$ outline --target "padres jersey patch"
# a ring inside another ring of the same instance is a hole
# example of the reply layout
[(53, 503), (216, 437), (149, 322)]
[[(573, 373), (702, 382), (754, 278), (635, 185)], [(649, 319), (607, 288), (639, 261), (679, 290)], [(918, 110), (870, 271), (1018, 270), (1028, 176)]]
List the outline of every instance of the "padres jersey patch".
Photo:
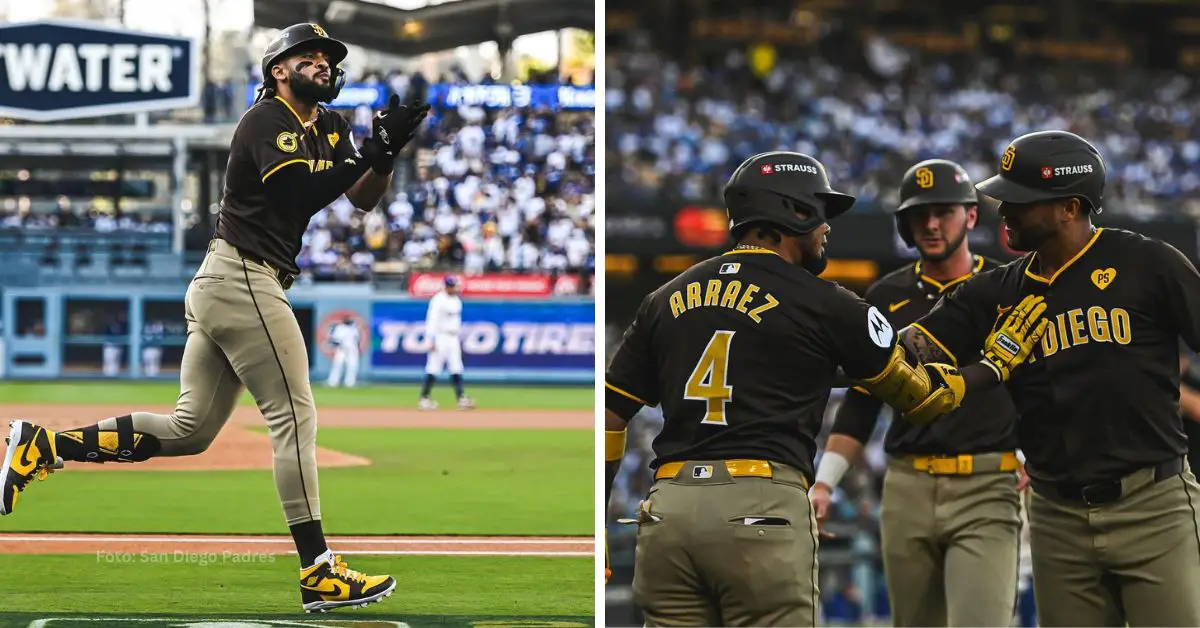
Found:
[(293, 132), (281, 132), (276, 139), (276, 146), (282, 151), (289, 153), (294, 153), (298, 147), (298, 134)]

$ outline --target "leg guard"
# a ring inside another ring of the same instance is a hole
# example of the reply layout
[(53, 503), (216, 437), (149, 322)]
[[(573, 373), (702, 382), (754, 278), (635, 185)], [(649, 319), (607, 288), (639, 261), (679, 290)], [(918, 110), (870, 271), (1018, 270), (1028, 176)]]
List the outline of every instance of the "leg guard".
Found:
[(161, 448), (161, 442), (153, 435), (133, 431), (133, 421), (130, 415), (115, 418), (117, 429), (114, 431), (102, 430), (96, 425), (57, 433), (58, 454), (66, 460), (100, 463), (111, 462), (138, 462), (145, 461), (159, 452)]

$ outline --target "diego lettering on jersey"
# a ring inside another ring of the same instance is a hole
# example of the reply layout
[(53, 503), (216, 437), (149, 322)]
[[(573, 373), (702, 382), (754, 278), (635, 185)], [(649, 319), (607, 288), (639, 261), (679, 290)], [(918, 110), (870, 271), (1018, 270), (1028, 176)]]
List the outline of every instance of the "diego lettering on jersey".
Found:
[(1131, 319), (1128, 311), (1123, 308), (1114, 308), (1107, 310), (1098, 306), (1091, 306), (1086, 309), (1076, 308), (1060, 313), (1051, 320), (1041, 341), (1042, 357), (1047, 358), (1059, 352), (1091, 342), (1107, 343), (1112, 342), (1122, 345), (1128, 345), (1132, 339)]
[(668, 299), (673, 318), (677, 318), (685, 312), (703, 307), (721, 307), (737, 311), (748, 316), (755, 323), (761, 323), (763, 314), (779, 305), (779, 301), (769, 293), (758, 294), (761, 289), (755, 283), (744, 284), (739, 280), (709, 279), (703, 287), (701, 282), (690, 282), (681, 290), (674, 291)]

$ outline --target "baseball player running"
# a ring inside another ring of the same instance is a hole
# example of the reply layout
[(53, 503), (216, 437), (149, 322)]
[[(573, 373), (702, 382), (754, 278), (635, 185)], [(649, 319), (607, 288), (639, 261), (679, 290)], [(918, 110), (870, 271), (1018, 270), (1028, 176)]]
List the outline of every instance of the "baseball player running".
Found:
[(449, 370), (459, 407), (464, 410), (475, 407), (473, 401), (465, 395), (462, 382), (463, 366), (460, 332), (461, 328), (462, 303), (458, 293), (458, 278), (452, 275), (444, 279), (444, 288), (432, 297), (428, 306), (425, 327), (428, 349), (425, 376), (418, 407), (423, 410), (437, 409), (437, 403), (429, 397), (436, 377), (445, 370)]
[(606, 373), (606, 503), (624, 451), (627, 423), (641, 407), (661, 404), (665, 423), (654, 443), (654, 485), (639, 507), (633, 598), (645, 614), (647, 625), (815, 625), (817, 621), (817, 524), (805, 492), (811, 486), (816, 436), (838, 368), (872, 394), (896, 408), (906, 420), (924, 424), (956, 408), (963, 398), (989, 390), (1023, 361), (1044, 328), (1040, 301), (1033, 297), (1012, 310), (990, 339), (980, 362), (959, 370), (910, 360), (884, 314), (853, 293), (819, 277), (826, 264), (824, 245), (830, 221), (850, 209), (856, 199), (831, 189), (824, 166), (810, 156), (791, 152), (767, 152), (748, 159), (733, 174), (724, 192), (736, 247), (728, 253), (699, 263), (644, 298)]
[(1044, 131), (1017, 137), (1004, 152), (998, 174), (976, 186), (981, 193), (1001, 201), (999, 210), (1011, 248), (1029, 252), (1022, 258), (964, 281), (904, 333), (908, 346), (923, 360), (962, 360), (979, 350), (997, 314), (1033, 296), (1044, 298), (1049, 328), (1027, 363), (1007, 384), (1020, 416), (1016, 431), (1031, 483), (1028, 513), (1037, 611), (1040, 625), (1200, 625), (1200, 537), (1196, 509), (1200, 503), (1200, 488), (1184, 458), (1188, 449), (1179, 409), (1179, 337), (1194, 351), (1200, 347), (1200, 274), (1179, 251), (1162, 242), (1125, 230), (1094, 228), (1090, 215), (1101, 212), (1106, 168), (1099, 152), (1082, 137), (1062, 131)]
[(330, 340), (334, 347), (334, 353), (327, 381), (328, 386), (335, 387), (344, 382), (346, 387), (355, 387), (359, 367), (361, 335), (360, 331), (352, 318), (348, 317), (333, 327), (330, 333)]
[[(971, 395), (952, 416), (925, 426), (897, 420), (890, 424), (884, 445), (890, 459), (884, 481), (881, 518), (881, 537), (884, 569), (894, 625), (901, 626), (1007, 626), (1013, 615), (1017, 589), (1021, 500), (1016, 489), (1015, 408), (1005, 389), (997, 387), (980, 395)], [(894, 215), (900, 237), (920, 252), (920, 260), (886, 275), (867, 290), (866, 301), (885, 314), (893, 328), (901, 329), (928, 312), (943, 292), (998, 263), (971, 254), (966, 237), (977, 219), (977, 193), (964, 168), (950, 161), (937, 159), (920, 162), (909, 169), (901, 182), (901, 202)], [(839, 408), (810, 495), (819, 525), (826, 519), (832, 492), (872, 435), (883, 402), (859, 388), (849, 389)]]
[(155, 456), (193, 455), (204, 451), (227, 421), (245, 388), (253, 395), (270, 431), (277, 492), (300, 558), (300, 588), (303, 608), (309, 612), (376, 602), (389, 595), (397, 584), (389, 575), (370, 576), (352, 570), (327, 548), (321, 525), (315, 446), (317, 421), (304, 340), (286, 294), (298, 271), (295, 261), (307, 223), (317, 211), (344, 194), (359, 208), (373, 209), (388, 184), (398, 151), (409, 142), (428, 111), (428, 105), (400, 106), (396, 98), (374, 118), (372, 135), (357, 153), (346, 121), (317, 104), (334, 100), (345, 78), (339, 66), (348, 49), (314, 23), (289, 26), (269, 45), (262, 60), (264, 90), (239, 123), (232, 140), (223, 199), (214, 240), (184, 297), (188, 333), (180, 373), (181, 392), (171, 415), (136, 412), (58, 433), (25, 421), (13, 421), (3, 466), (0, 514), (9, 514), (33, 477), (43, 477), (63, 460), (82, 462), (140, 462)]

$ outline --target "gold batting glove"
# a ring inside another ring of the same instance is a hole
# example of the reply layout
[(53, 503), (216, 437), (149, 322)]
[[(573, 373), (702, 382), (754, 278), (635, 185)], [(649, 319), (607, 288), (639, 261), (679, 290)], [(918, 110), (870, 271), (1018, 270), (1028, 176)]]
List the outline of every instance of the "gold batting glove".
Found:
[(1025, 297), (990, 334), (986, 340), (982, 351), (983, 363), (991, 368), (1001, 382), (1006, 382), (1011, 377), (1012, 371), (1028, 359), (1033, 349), (1044, 333), (1049, 321), (1041, 318), (1046, 309), (1043, 297), (1030, 295)]
[(965, 383), (957, 368), (949, 364), (927, 363), (922, 365), (929, 377), (932, 391), (921, 403), (901, 416), (904, 420), (921, 425), (927, 424), (953, 411), (959, 407), (965, 395)]

